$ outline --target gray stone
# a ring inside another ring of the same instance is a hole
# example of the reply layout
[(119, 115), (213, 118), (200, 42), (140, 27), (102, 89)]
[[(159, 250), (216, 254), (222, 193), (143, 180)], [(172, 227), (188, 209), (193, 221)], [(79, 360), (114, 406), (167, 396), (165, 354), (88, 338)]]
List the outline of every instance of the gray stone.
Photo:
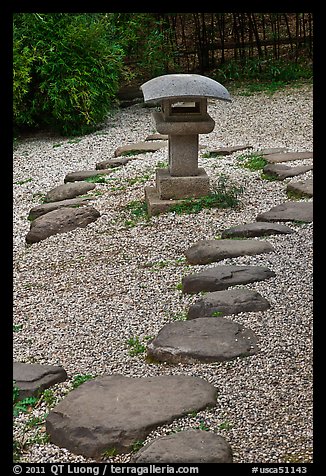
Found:
[(193, 293), (217, 291), (226, 289), (231, 286), (241, 284), (246, 284), (267, 279), (275, 276), (275, 273), (266, 267), (258, 266), (238, 266), (232, 265), (228, 266), (224, 265), (219, 265), (194, 274), (188, 275), (182, 278), (182, 289), (183, 293), (193, 294)]
[(279, 147), (277, 148), (266, 148), (262, 149), (257, 152), (258, 155), (263, 155), (263, 156), (272, 154), (284, 152), (288, 151), (288, 149), (287, 148)]
[(152, 430), (161, 425), (172, 422), (176, 418), (183, 416), (192, 411), (198, 411), (216, 404), (217, 391), (213, 386), (203, 379), (185, 375), (165, 375), (153, 377), (135, 378), (130, 378), (118, 375), (100, 377), (86, 382), (68, 394), (49, 414), (46, 421), (46, 429), (50, 437), (50, 442), (58, 446), (67, 448), (70, 452), (92, 458), (100, 457), (106, 451), (121, 453), (130, 452), (135, 442), (145, 439)]
[(194, 198), (208, 195), (210, 191), (209, 178), (206, 172), (203, 168), (199, 168), (197, 176), (171, 176), (167, 169), (156, 169), (156, 187), (159, 197), (163, 200), (169, 200), (171, 199), (175, 200), (189, 198)]
[(147, 353), (149, 357), (158, 361), (167, 362), (176, 364), (180, 363), (211, 362), (230, 360), (240, 356), (244, 357), (257, 353), (257, 340), (255, 335), (252, 331), (233, 321), (220, 317), (213, 318), (209, 317), (204, 317), (186, 321), (179, 321), (166, 324), (159, 332), (156, 338), (149, 342), (147, 346)]
[(313, 181), (312, 179), (308, 179), (303, 181), (295, 182), (288, 183), (287, 187), (287, 191), (293, 192), (304, 196), (312, 197), (313, 195)]
[(33, 396), (37, 396), (43, 390), (57, 383), (65, 381), (67, 377), (66, 371), (60, 366), (55, 366), (14, 362), (13, 365), (13, 380), (15, 381), (15, 385), (19, 388), (18, 400)]
[(93, 207), (88, 207), (76, 208), (64, 207), (49, 212), (39, 217), (32, 221), (30, 229), (26, 236), (26, 242), (29, 244), (35, 243), (43, 240), (53, 235), (67, 232), (79, 227), (83, 228), (100, 217), (100, 213)]
[(171, 200), (164, 200), (159, 197), (156, 187), (150, 187), (148, 186), (144, 188), (145, 194), (145, 199), (147, 206), (148, 216), (155, 216), (164, 213), (168, 212), (173, 206), (177, 205), (182, 204), (183, 200), (179, 199), (180, 200), (169, 199)]
[(313, 152), (311, 151), (305, 151), (303, 152), (290, 152), (278, 153), (268, 154), (264, 155), (264, 158), (270, 163), (282, 162), (307, 159), (313, 158)]
[(220, 148), (216, 149), (209, 149), (208, 152), (213, 155), (216, 155), (225, 156), (233, 154), (234, 152), (241, 151), (246, 149), (250, 149), (254, 148), (252, 146), (247, 144), (248, 145), (240, 145), (225, 147)]
[(248, 289), (238, 288), (234, 289), (212, 292), (207, 294), (188, 308), (188, 320), (204, 317), (209, 317), (214, 315), (214, 313), (219, 313), (220, 316), (235, 314), (242, 312), (254, 312), (267, 310), (270, 306), (269, 302), (256, 291)]
[(208, 77), (196, 74), (185, 74), (168, 74), (156, 77), (148, 81), (141, 85), (141, 89), (143, 93), (145, 102), (157, 101), (158, 100), (176, 98), (189, 98), (197, 97), (208, 98), (208, 97), (217, 99), (230, 101), (230, 95), (226, 88), (216, 81)]
[(222, 240), (201, 240), (189, 248), (185, 253), (188, 263), (193, 264), (206, 264), (220, 261), (227, 258), (232, 258), (245, 255), (253, 255), (275, 251), (273, 247), (268, 241), (249, 240), (220, 239)]
[(185, 430), (155, 439), (131, 457), (131, 463), (168, 463), (172, 464), (179, 463), (233, 463), (232, 448), (223, 437), (211, 432), (202, 430)]
[(69, 183), (57, 186), (49, 191), (46, 195), (44, 200), (46, 203), (59, 201), (74, 198), (80, 195), (86, 194), (89, 191), (94, 189), (96, 185), (91, 183), (81, 182), (75, 183)]
[(274, 163), (276, 164), (267, 164), (263, 169), (263, 173), (271, 175), (280, 180), (285, 180), (283, 179), (296, 176), (307, 172), (313, 169), (313, 164), (301, 166), (292, 167), (282, 164)]
[(72, 208), (77, 207), (88, 205), (91, 198), (75, 198), (73, 199), (61, 200), (57, 202), (52, 202), (38, 205), (32, 208), (29, 213), (28, 218), (31, 221), (51, 211), (64, 207), (68, 207)]
[(164, 143), (156, 141), (151, 142), (149, 141), (145, 141), (143, 142), (139, 142), (125, 145), (117, 148), (114, 153), (114, 156), (117, 157), (121, 156), (121, 155), (134, 153), (136, 155), (141, 153), (154, 152), (164, 147), (168, 147), (166, 143)]
[(270, 210), (262, 213), (257, 216), (257, 221), (290, 221), (309, 222), (313, 222), (313, 202), (289, 201), (271, 208)]
[(96, 170), (108, 169), (109, 168), (114, 168), (126, 165), (129, 161), (137, 159), (134, 157), (119, 157), (121, 158), (111, 159), (107, 159), (107, 160), (96, 163)]
[(146, 137), (145, 140), (145, 141), (158, 140), (168, 140), (169, 136), (167, 134), (163, 134), (155, 133), (157, 134), (152, 134)]
[(94, 177), (96, 177), (100, 175), (107, 175), (111, 173), (112, 173), (112, 169), (102, 169), (100, 170), (87, 170), (77, 171), (69, 173), (65, 176), (64, 181), (65, 183), (69, 182), (82, 181), (89, 178)]
[(289, 234), (295, 231), (283, 224), (263, 222), (254, 222), (252, 223), (241, 224), (224, 230), (221, 234), (222, 239), (235, 237), (246, 238), (263, 236), (281, 234)]

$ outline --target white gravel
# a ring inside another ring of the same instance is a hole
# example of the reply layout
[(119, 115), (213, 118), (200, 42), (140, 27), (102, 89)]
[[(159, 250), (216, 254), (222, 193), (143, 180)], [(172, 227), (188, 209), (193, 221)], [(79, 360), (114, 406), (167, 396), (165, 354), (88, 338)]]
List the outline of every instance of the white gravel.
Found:
[[(223, 260), (220, 264), (246, 264), (267, 266), (276, 273), (276, 278), (246, 286), (257, 291), (269, 300), (271, 308), (265, 312), (245, 313), (227, 317), (251, 328), (258, 335), (260, 352), (254, 356), (221, 363), (189, 365), (156, 365), (147, 363), (142, 355), (130, 357), (127, 340), (131, 337), (155, 336), (165, 323), (181, 317), (198, 296), (183, 295), (177, 287), (183, 275), (203, 269), (203, 266), (188, 266), (184, 260), (184, 251), (198, 240), (217, 237), (224, 228), (256, 220), (257, 214), (287, 200), (285, 183), (312, 177), (312, 172), (280, 182), (262, 180), (259, 173), (240, 168), (236, 159), (243, 151), (221, 159), (203, 158), (205, 148), (200, 151), (200, 165), (205, 168), (213, 183), (217, 182), (220, 173), (227, 174), (229, 183), (244, 186), (240, 209), (205, 210), (195, 215), (165, 214), (126, 228), (124, 220), (131, 219), (123, 208), (131, 200), (144, 200), (144, 185), (154, 185), (154, 172), (157, 164), (167, 161), (167, 148), (143, 155), (111, 173), (109, 184), (98, 184), (95, 190), (101, 192), (92, 202), (102, 215), (99, 219), (85, 228), (54, 236), (27, 247), (25, 237), (29, 229), (28, 212), (48, 190), (63, 183), (64, 176), (70, 172), (95, 168), (95, 163), (112, 157), (117, 146), (142, 140), (155, 131), (150, 109), (136, 105), (112, 115), (101, 131), (76, 139), (38, 135), (19, 141), (14, 153), (14, 324), (22, 324), (22, 329), (14, 334), (14, 360), (22, 362), (61, 365), (67, 370), (69, 380), (52, 388), (57, 402), (70, 390), (73, 377), (77, 374), (99, 375), (117, 373), (136, 377), (166, 374), (187, 374), (204, 378), (218, 388), (217, 407), (178, 420), (151, 433), (146, 441), (177, 429), (204, 427), (225, 437), (233, 449), (235, 463), (312, 462), (312, 224), (285, 223), (297, 231), (290, 235), (277, 235), (265, 238), (276, 248), (274, 253)], [(292, 151), (312, 150), (312, 87), (307, 85), (297, 89), (287, 89), (272, 96), (261, 94), (248, 97), (235, 95), (232, 103), (209, 101), (209, 112), (216, 122), (214, 132), (200, 137), (200, 143), (211, 148), (249, 143), (256, 149), (285, 146)], [(50, 409), (44, 401), (33, 412), (15, 417), (14, 438), (25, 445), (21, 460), (34, 463), (92, 461), (37, 439), (34, 434), (44, 435), (44, 425), (28, 429), (26, 423), (33, 416), (44, 416)], [(107, 459), (113, 462), (129, 462), (129, 454)], [(306, 160), (285, 164), (298, 165), (310, 162)]]

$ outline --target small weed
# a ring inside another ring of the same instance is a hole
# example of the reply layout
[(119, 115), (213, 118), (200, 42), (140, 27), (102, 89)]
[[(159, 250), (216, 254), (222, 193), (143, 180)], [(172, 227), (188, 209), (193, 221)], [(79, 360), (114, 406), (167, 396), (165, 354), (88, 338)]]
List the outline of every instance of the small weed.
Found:
[(230, 430), (232, 428), (232, 424), (226, 421), (226, 422), (221, 423), (218, 428), (220, 429), (218, 430)]
[(19, 413), (26, 413), (31, 411), (38, 401), (39, 400), (35, 397), (28, 397), (24, 399), (19, 401), (16, 401), (13, 406), (13, 415), (18, 417)]
[(83, 139), (79, 138), (74, 138), (76, 139), (72, 139), (68, 141), (68, 144), (80, 143), (79, 142)]
[(270, 181), (274, 181), (278, 180), (278, 177), (275, 175), (268, 173), (263, 173), (265, 172), (261, 173), (261, 179)]
[(136, 177), (128, 179), (127, 178), (127, 182), (129, 185), (142, 184), (148, 181), (151, 177), (151, 175), (147, 174), (145, 174), (139, 177)]
[(213, 152), (207, 151), (209, 152), (206, 152), (202, 154), (202, 158), (212, 158), (223, 159), (225, 156), (222, 155), (217, 152)]
[(132, 156), (136, 156), (134, 155), (147, 153), (150, 151), (138, 150), (135, 149), (135, 150), (126, 151), (121, 153), (120, 156), (128, 156), (126, 157)]
[(132, 444), (131, 449), (132, 452), (136, 452), (140, 450), (143, 446), (144, 445), (144, 441), (142, 440), (137, 440)]
[(45, 422), (46, 416), (48, 415), (44, 415), (40, 417), (31, 417), (27, 422), (25, 425), (27, 428), (31, 428), (43, 425)]
[(45, 198), (46, 194), (41, 192), (37, 192), (33, 193), (32, 197), (37, 199), (41, 202), (39, 203), (45, 203)]
[(250, 154), (243, 154), (237, 157), (237, 161), (238, 161), (240, 166), (244, 168), (246, 168), (252, 171), (262, 170), (264, 166), (267, 165), (267, 160), (262, 156), (258, 154), (252, 153)]
[(116, 448), (114, 447), (112, 448), (108, 448), (107, 450), (103, 451), (101, 455), (103, 459), (104, 458), (110, 458), (117, 455), (118, 453)]
[(198, 413), (198, 412), (194, 410), (194, 411), (189, 412), (188, 415), (192, 417), (196, 417)]
[(304, 198), (309, 198), (309, 195), (305, 194), (306, 193), (290, 190), (286, 190), (287, 199), (288, 198), (291, 200), (300, 200)]
[(63, 145), (63, 143), (55, 143), (57, 144), (53, 144), (53, 148), (57, 148)]
[(30, 178), (28, 178), (23, 180), (15, 182), (14, 183), (14, 184), (21, 185), (25, 184), (26, 183), (30, 182), (34, 179)]
[(195, 428), (197, 429), (205, 431), (209, 431), (211, 429), (205, 424), (204, 420), (200, 420), (199, 425)]
[(27, 439), (26, 445), (32, 445), (34, 444), (43, 445), (50, 442), (50, 435), (44, 432), (42, 433), (41, 434), (39, 433), (35, 434), (33, 437), (28, 440)]
[(177, 313), (171, 316), (172, 319), (175, 320), (179, 321), (183, 321), (187, 320), (187, 312), (180, 312), (178, 313)]
[(124, 225), (128, 228), (136, 226), (139, 222), (144, 221), (149, 221), (146, 202), (142, 201), (135, 200), (128, 203), (125, 209), (130, 215), (129, 219), (125, 220)]
[(56, 398), (52, 389), (45, 389), (42, 394), (41, 396), (42, 400), (46, 403), (46, 405), (50, 407), (54, 405), (56, 401)]
[(166, 168), (168, 167), (168, 163), (164, 161), (159, 161), (158, 163), (157, 161), (156, 167), (159, 168)]
[(72, 384), (73, 389), (75, 389), (85, 382), (94, 378), (94, 376), (89, 374), (83, 374), (85, 375), (80, 374), (76, 374), (73, 379)]
[(210, 315), (213, 317), (219, 317), (223, 316), (223, 312), (221, 311), (215, 311)]
[[(132, 337), (128, 339), (127, 343), (129, 347), (129, 355), (132, 356), (136, 356), (145, 352), (146, 352), (146, 345), (140, 341), (139, 337), (137, 335), (136, 337)], [(144, 340), (148, 341), (149, 340), (153, 338), (150, 336), (146, 336), (145, 335)]]
[(13, 332), (20, 332), (18, 331), (22, 330), (23, 326), (23, 324), (16, 324), (18, 325), (13, 324)]
[(227, 185), (227, 177), (222, 173), (219, 178), (217, 186), (210, 195), (205, 196), (193, 199), (188, 199), (184, 200), (179, 204), (171, 207), (169, 211), (179, 214), (188, 213), (186, 214), (194, 213), (198, 213), (204, 209), (217, 208), (236, 208), (239, 204), (239, 197), (243, 192), (243, 186)]
[(183, 288), (183, 287), (182, 283), (178, 283), (176, 286), (177, 291), (178, 290), (182, 290)]

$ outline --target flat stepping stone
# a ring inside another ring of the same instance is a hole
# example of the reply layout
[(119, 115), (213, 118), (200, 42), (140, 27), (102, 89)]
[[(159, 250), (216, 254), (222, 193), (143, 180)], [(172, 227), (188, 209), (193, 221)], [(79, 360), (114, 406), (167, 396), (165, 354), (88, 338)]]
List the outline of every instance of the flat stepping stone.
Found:
[(235, 237), (244, 238), (256, 237), (263, 236), (281, 234), (289, 234), (295, 232), (291, 228), (283, 224), (263, 222), (258, 222), (242, 224), (224, 230), (221, 234), (222, 239)]
[(151, 152), (155, 152), (160, 149), (167, 146), (167, 144), (159, 141), (152, 141), (154, 142), (147, 141), (143, 141), (145, 142), (140, 142), (129, 144), (127, 144), (117, 148), (114, 153), (114, 156), (117, 157), (126, 154), (130, 154), (132, 153), (137, 154)]
[(80, 195), (85, 194), (96, 187), (96, 184), (84, 182), (76, 182), (72, 183), (67, 183), (56, 187), (50, 190), (46, 195), (44, 199), (46, 203), (59, 201), (74, 198)]
[(98, 170), (114, 168), (126, 165), (129, 161), (133, 160), (136, 158), (123, 157), (119, 157), (121, 158), (111, 159), (107, 159), (107, 160), (96, 163), (96, 170)]
[(149, 357), (158, 361), (172, 363), (176, 364), (181, 363), (191, 363), (202, 362), (206, 363), (229, 360), (239, 357), (243, 357), (252, 355), (258, 352), (256, 335), (250, 330), (245, 328), (240, 324), (221, 317), (213, 318), (209, 317), (205, 317), (186, 321), (172, 322), (165, 325), (159, 332), (156, 338), (149, 342), (147, 346), (147, 353)]
[(217, 262), (226, 258), (232, 258), (245, 255), (253, 255), (275, 251), (272, 245), (266, 241), (248, 240), (220, 239), (222, 240), (201, 240), (189, 248), (185, 253), (188, 263), (196, 265), (197, 264), (206, 264), (214, 262)]
[(36, 243), (56, 234), (63, 233), (79, 228), (83, 228), (100, 217), (100, 213), (93, 207), (88, 206), (88, 207), (75, 208), (65, 207), (51, 211), (39, 217), (32, 221), (30, 229), (25, 238), (28, 244)]
[(277, 148), (265, 148), (257, 152), (258, 155), (262, 155), (263, 156), (272, 154), (285, 152), (289, 150), (287, 148), (279, 147)]
[(270, 210), (262, 213), (257, 216), (257, 221), (288, 221), (309, 222), (313, 222), (313, 202), (289, 201), (271, 208)]
[(88, 205), (91, 198), (76, 198), (72, 199), (63, 200), (56, 202), (52, 202), (38, 205), (32, 208), (29, 213), (28, 218), (31, 221), (51, 211), (64, 207), (79, 207)]
[(109, 169), (95, 170), (85, 170), (77, 171), (69, 173), (65, 176), (64, 181), (65, 183), (70, 182), (82, 181), (89, 178), (96, 177), (102, 175), (107, 175), (113, 172), (112, 168)]
[(131, 463), (195, 463), (233, 463), (232, 449), (224, 438), (212, 432), (201, 430), (185, 430), (155, 439), (131, 457)]
[(241, 312), (254, 312), (267, 310), (270, 306), (269, 302), (257, 292), (253, 290), (236, 288), (228, 290), (218, 291), (207, 293), (205, 296), (189, 307), (187, 318), (189, 320), (205, 317), (211, 317), (218, 314), (218, 317), (228, 315), (237, 314)]
[(274, 163), (276, 164), (267, 164), (263, 169), (263, 173), (271, 175), (280, 180), (284, 180), (284, 179), (300, 175), (309, 171), (313, 169), (313, 164), (301, 166), (292, 167), (282, 164)]
[(290, 152), (276, 153), (264, 155), (264, 158), (270, 163), (275, 163), (298, 160), (308, 159), (312, 159), (313, 157), (313, 152), (311, 151), (305, 151), (303, 152)]
[(37, 396), (41, 392), (57, 383), (65, 381), (67, 377), (66, 371), (62, 367), (58, 366), (13, 362), (13, 379), (15, 382), (15, 386), (19, 388), (18, 401), (28, 397)]
[(50, 437), (50, 442), (60, 447), (67, 448), (70, 452), (92, 458), (100, 457), (104, 452), (113, 454), (130, 452), (134, 444), (145, 439), (150, 432), (159, 426), (168, 423), (191, 412), (215, 406), (217, 395), (216, 388), (203, 379), (186, 375), (165, 375), (153, 377), (131, 378), (120, 375), (98, 377), (87, 382), (68, 394), (49, 414), (46, 421), (46, 430)]
[(251, 149), (254, 147), (250, 145), (237, 145), (235, 146), (223, 147), (216, 149), (209, 149), (209, 154), (214, 155), (226, 156), (229, 155), (233, 154), (234, 152), (241, 151), (247, 149)]
[(154, 134), (148, 135), (145, 139), (145, 141), (158, 140), (168, 140), (168, 135), (166, 134), (162, 134), (156, 133)]
[(311, 197), (313, 196), (313, 180), (311, 179), (307, 179), (307, 180), (296, 182), (288, 183), (287, 187), (287, 191), (293, 192), (304, 196)]
[(224, 290), (231, 286), (242, 284), (246, 284), (267, 279), (271, 277), (275, 277), (275, 273), (266, 267), (258, 266), (238, 266), (232, 265), (228, 266), (224, 265), (220, 265), (212, 268), (209, 268), (201, 272), (188, 275), (182, 278), (182, 292), (192, 294), (202, 292), (208, 292)]

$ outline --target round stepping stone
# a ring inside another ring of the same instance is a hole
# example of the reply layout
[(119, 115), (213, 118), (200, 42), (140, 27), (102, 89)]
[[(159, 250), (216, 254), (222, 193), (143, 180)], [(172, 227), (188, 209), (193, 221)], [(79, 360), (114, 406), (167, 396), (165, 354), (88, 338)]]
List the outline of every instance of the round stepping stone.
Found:
[(171, 422), (175, 419), (185, 415), (192, 411), (198, 411), (216, 404), (217, 393), (216, 388), (203, 379), (185, 375), (162, 376), (138, 378), (130, 378), (118, 375), (95, 378), (83, 384), (68, 394), (49, 414), (46, 421), (46, 430), (50, 436), (50, 442), (60, 447), (64, 447), (73, 453), (92, 458), (100, 457), (104, 452), (117, 453), (130, 452), (135, 442), (144, 440), (150, 432), (158, 426)]
[(265, 241), (251, 240), (242, 240), (224, 239), (222, 240), (201, 240), (189, 248), (185, 253), (187, 260), (190, 264), (206, 264), (219, 261), (228, 258), (232, 258), (245, 255), (253, 255), (275, 251), (274, 250), (273, 246), (269, 243)]
[(308, 151), (305, 151), (301, 152), (292, 152), (276, 153), (264, 155), (264, 158), (270, 163), (275, 163), (298, 160), (308, 159), (313, 158), (313, 153), (312, 151), (306, 152)]
[(129, 161), (133, 160), (136, 158), (120, 157), (122, 158), (111, 159), (107, 159), (107, 160), (96, 163), (96, 170), (100, 170), (104, 169), (113, 168), (126, 165)]
[(57, 186), (49, 191), (46, 195), (44, 200), (46, 203), (53, 202), (74, 198), (80, 195), (86, 194), (88, 191), (93, 190), (96, 186), (95, 184), (83, 182), (79, 182), (75, 183), (69, 183)]
[(206, 363), (230, 360), (240, 356), (243, 357), (252, 355), (258, 352), (256, 335), (250, 330), (245, 328), (240, 324), (221, 317), (214, 318), (208, 317), (204, 317), (186, 321), (172, 322), (165, 325), (159, 332), (156, 338), (149, 342), (147, 346), (147, 352), (149, 357), (158, 361), (172, 363), (176, 364), (181, 363), (189, 363), (202, 362)]
[(304, 181), (303, 181), (288, 183), (287, 187), (287, 191), (293, 192), (305, 196), (312, 197), (313, 195), (313, 181), (312, 179), (308, 179)]
[(45, 239), (52, 235), (67, 232), (79, 227), (83, 228), (100, 217), (100, 213), (93, 207), (72, 208), (66, 207), (62, 207), (62, 208), (51, 211), (37, 218), (31, 222), (30, 230), (27, 234), (25, 239), (28, 244), (36, 243)]
[(230, 446), (224, 438), (209, 431), (197, 430), (186, 430), (158, 438), (146, 445), (131, 458), (131, 463), (195, 463), (233, 463), (232, 451)]
[(258, 266), (239, 266), (231, 265), (229, 266), (223, 265), (210, 268), (198, 273), (188, 275), (182, 278), (182, 289), (183, 293), (191, 293), (208, 292), (224, 290), (231, 286), (241, 284), (246, 284), (267, 279), (271, 277), (275, 277), (275, 273), (266, 267)]
[(36, 396), (45, 389), (57, 383), (65, 381), (67, 377), (66, 371), (60, 366), (55, 366), (36, 364), (30, 364), (15, 362), (13, 364), (13, 379), (16, 385), (19, 389), (18, 401), (32, 396)]
[(221, 237), (222, 239), (227, 238), (237, 237), (244, 238), (264, 236), (268, 235), (285, 234), (289, 234), (295, 232), (291, 228), (283, 224), (263, 222), (254, 222), (252, 223), (242, 224), (227, 229), (222, 232)]
[(96, 177), (102, 175), (106, 175), (110, 174), (114, 170), (110, 169), (103, 169), (101, 170), (87, 170), (77, 171), (69, 173), (65, 176), (64, 181), (65, 183), (70, 182), (82, 181), (89, 178), (94, 177)]
[(212, 155), (216, 155), (225, 156), (230, 155), (235, 152), (240, 151), (247, 149), (251, 149), (254, 148), (250, 145), (235, 145), (237, 146), (221, 147), (223, 148), (213, 149), (209, 149), (208, 153)]
[(197, 318), (213, 316), (216, 313), (220, 313), (221, 316), (236, 314), (240, 312), (254, 312), (267, 310), (270, 306), (269, 302), (257, 292), (253, 290), (236, 288), (236, 289), (217, 291), (208, 293), (194, 304), (189, 307), (187, 317), (189, 320)]
[(151, 142), (149, 141), (145, 141), (143, 142), (139, 142), (125, 145), (117, 148), (114, 153), (114, 156), (117, 157), (122, 155), (128, 153), (128, 154), (133, 152), (136, 154), (151, 152), (155, 152), (160, 149), (167, 146), (165, 142), (163, 143), (159, 141), (155, 141)]
[(88, 205), (91, 198), (75, 198), (73, 199), (62, 200), (57, 202), (52, 202), (38, 205), (32, 208), (29, 213), (28, 218), (31, 221), (51, 211), (64, 207), (79, 207), (83, 206)]
[(276, 164), (268, 164), (263, 168), (263, 172), (267, 174), (271, 175), (280, 180), (281, 180), (303, 174), (313, 169), (313, 164), (309, 165), (300, 166), (292, 167), (282, 164), (274, 163)]
[(257, 216), (257, 221), (290, 221), (309, 222), (313, 222), (313, 202), (289, 201), (271, 208), (270, 210), (262, 213)]

